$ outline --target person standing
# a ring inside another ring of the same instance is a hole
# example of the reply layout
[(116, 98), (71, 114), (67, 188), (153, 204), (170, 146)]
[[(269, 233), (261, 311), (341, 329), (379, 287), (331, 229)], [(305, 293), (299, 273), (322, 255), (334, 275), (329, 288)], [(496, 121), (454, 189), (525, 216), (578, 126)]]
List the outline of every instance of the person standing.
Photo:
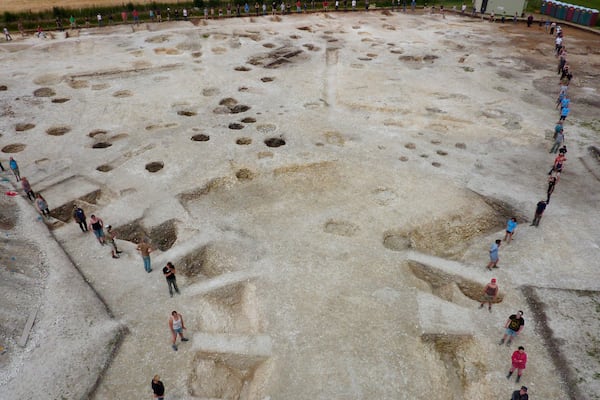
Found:
[(12, 37), (9, 32), (6, 26), (5, 28), (4, 26), (3, 31), (4, 32), (6, 41), (11, 41), (13, 40)]
[(151, 382), (151, 386), (153, 393), (154, 399), (159, 400), (164, 400), (164, 394), (165, 390), (164, 385), (160, 380), (160, 376), (159, 375), (155, 375), (152, 380)]
[(90, 218), (89, 226), (92, 230), (99, 243), (104, 246), (105, 240), (105, 235), (103, 229), (104, 225), (102, 219), (99, 218), (92, 214)]
[(133, 20), (135, 25), (139, 25), (139, 12), (135, 8), (132, 12)]
[(546, 203), (549, 203), (551, 195), (553, 192), (555, 188), (555, 186), (558, 181), (558, 177), (556, 176), (550, 176), (548, 179), (548, 185), (547, 194), (547, 198)]
[(512, 342), (513, 338), (519, 335), (525, 326), (525, 322), (523, 316), (523, 311), (520, 310), (515, 314), (510, 315), (506, 322), (504, 326), (505, 330), (505, 333), (499, 343), (499, 345), (504, 344), (506, 339), (508, 339), (505, 345), (509, 346)]
[(488, 302), (488, 309), (490, 313), (492, 309), (492, 302), (494, 302), (497, 296), (499, 289), (496, 278), (492, 278), (490, 282), (485, 287), (483, 291), (483, 300), (480, 305), (479, 309), (483, 308), (485, 303)]
[(76, 20), (74, 16), (72, 14), (69, 19), (70, 24), (70, 28), (73, 29), (77, 28), (76, 27)]
[(174, 265), (170, 262), (169, 261), (163, 269), (163, 273), (165, 276), (168, 285), (170, 296), (171, 297), (173, 297), (173, 288), (177, 294), (180, 294), (177, 284), (176, 279), (176, 273)]
[(76, 205), (74, 205), (73, 216), (74, 219), (78, 224), (82, 232), (88, 232), (88, 228), (86, 220), (86, 216), (84, 210)]
[(521, 386), (520, 390), (515, 390), (512, 395), (511, 400), (528, 400), (528, 392), (527, 394), (528, 388), (525, 386)]
[(561, 108), (560, 117), (559, 121), (565, 121), (570, 111), (570, 108), (567, 106)]
[(39, 193), (37, 193), (35, 203), (36, 207), (40, 213), (44, 216), (48, 217), (50, 216), (50, 212), (48, 206), (48, 205), (44, 197)]
[(112, 231), (112, 227), (109, 223), (106, 226), (106, 231), (105, 242), (112, 246), (111, 252), (112, 258), (118, 259), (119, 257), (120, 259), (119, 254), (123, 252), (119, 251), (116, 245), (116, 234)]
[(176, 311), (172, 311), (171, 316), (169, 320), (169, 327), (171, 331), (172, 335), (172, 347), (174, 351), (178, 350), (176, 343), (177, 335), (181, 336), (181, 341), (184, 342), (190, 340), (184, 337), (183, 332), (186, 328), (184, 324), (183, 318), (181, 314)]
[(16, 178), (18, 183), (20, 180), (20, 174), (18, 165), (16, 161), (13, 157), (10, 157), (9, 162), (9, 166)]
[(148, 244), (144, 238), (143, 237), (135, 250), (139, 251), (142, 257), (144, 265), (145, 270), (149, 273), (152, 272), (151, 263), (150, 253), (153, 251), (152, 247)]
[(549, 152), (550, 153), (554, 153), (555, 155), (558, 151), (558, 150), (562, 145), (564, 141), (564, 134), (562, 130), (560, 130), (560, 131), (556, 133), (555, 138), (554, 144), (553, 145)]
[(515, 217), (513, 217), (508, 220), (506, 232), (504, 240), (508, 245), (512, 239), (513, 236), (518, 225), (517, 221)]
[(501, 244), (501, 240), (497, 239), (491, 246), (489, 252), (490, 261), (487, 266), (487, 269), (490, 270), (493, 268), (498, 268), (497, 264), (499, 260), (499, 248)]
[(34, 193), (28, 180), (26, 177), (22, 177), (21, 180), (22, 187), (24, 191), (27, 195), (29, 200), (32, 201), (36, 200), (35, 199), (35, 193)]
[(513, 352), (511, 359), (512, 365), (507, 375), (507, 379), (510, 379), (515, 369), (517, 370), (517, 375), (516, 382), (520, 382), (521, 377), (523, 372), (526, 367), (527, 359), (527, 355), (523, 346), (519, 346), (517, 351)]
[(533, 221), (532, 220), (531, 226), (535, 226), (538, 227), (541, 219), (546, 207), (546, 203), (543, 199), (541, 201), (537, 203), (536, 209)]
[(97, 16), (98, 27), (101, 27), (102, 25), (102, 17), (101, 13), (98, 13)]

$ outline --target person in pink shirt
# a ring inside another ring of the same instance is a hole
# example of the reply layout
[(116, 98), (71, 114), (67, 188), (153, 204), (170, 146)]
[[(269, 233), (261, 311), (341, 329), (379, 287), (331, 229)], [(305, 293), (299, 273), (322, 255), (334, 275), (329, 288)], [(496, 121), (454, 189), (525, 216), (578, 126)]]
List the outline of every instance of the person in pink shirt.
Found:
[(512, 365), (507, 375), (507, 379), (510, 379), (515, 369), (517, 370), (517, 375), (516, 382), (520, 381), (523, 371), (526, 367), (527, 359), (527, 355), (523, 346), (519, 346), (517, 351), (513, 352), (511, 359)]

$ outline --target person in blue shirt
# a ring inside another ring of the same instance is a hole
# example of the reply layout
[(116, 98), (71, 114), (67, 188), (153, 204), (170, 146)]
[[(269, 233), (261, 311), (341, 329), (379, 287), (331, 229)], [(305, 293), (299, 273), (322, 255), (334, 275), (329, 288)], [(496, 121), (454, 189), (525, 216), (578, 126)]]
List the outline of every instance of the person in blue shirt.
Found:
[(499, 248), (501, 244), (501, 240), (497, 239), (491, 246), (489, 251), (490, 261), (487, 266), (487, 269), (490, 270), (493, 268), (498, 268), (497, 265), (499, 258), (498, 251), (499, 253)]
[(568, 107), (563, 107), (561, 110), (560, 121), (564, 121), (568, 115), (570, 111), (569, 107), (567, 106)]
[(10, 169), (11, 169), (16, 178), (17, 182), (21, 181), (20, 180), (20, 174), (17, 162), (15, 161), (13, 157), (10, 157), (9, 162)]
[(517, 218), (513, 217), (508, 220), (507, 224), (506, 233), (504, 239), (504, 240), (507, 244), (511, 241), (516, 229), (518, 224), (516, 219)]

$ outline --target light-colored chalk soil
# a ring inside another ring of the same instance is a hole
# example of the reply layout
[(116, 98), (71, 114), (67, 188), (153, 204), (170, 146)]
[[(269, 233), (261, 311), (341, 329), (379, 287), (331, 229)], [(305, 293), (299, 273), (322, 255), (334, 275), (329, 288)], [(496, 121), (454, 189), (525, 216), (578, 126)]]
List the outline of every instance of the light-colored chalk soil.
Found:
[[(1, 357), (0, 398), (129, 399), (150, 398), (150, 377), (159, 373), (167, 388), (167, 399), (459, 399), (507, 398), (520, 384), (505, 379), (512, 351), (523, 344), (530, 358), (522, 380), (533, 399), (597, 399), (600, 392), (600, 306), (599, 150), (600, 52), (598, 36), (565, 27), (565, 41), (574, 78), (569, 90), (573, 106), (565, 125), (569, 161), (538, 229), (529, 225), (536, 203), (545, 196), (547, 173), (555, 156), (548, 153), (558, 112), (554, 107), (558, 88), (553, 38), (537, 26), (491, 24), (475, 19), (375, 11), (367, 13), (339, 13), (121, 26), (53, 34), (47, 39), (27, 37), (1, 44), (0, 145), (4, 167), (13, 155), (32, 184), (49, 202), (53, 217), (42, 221), (25, 198), (2, 197), (2, 305), (0, 338), (7, 351)], [(88, 233), (82, 233), (70, 216), (75, 203), (114, 226), (123, 255), (117, 260)], [(520, 223), (513, 242), (501, 245), (499, 270), (486, 271), (490, 243), (503, 236), (506, 220), (513, 215)], [(523, 309), (527, 328), (510, 348), (498, 345), (507, 316)], [(167, 323), (172, 309), (183, 314), (190, 340), (172, 351)], [(480, 292), (492, 276), (498, 279), (501, 294), (491, 313), (479, 307)], [(134, 242), (144, 236), (153, 242), (153, 273), (145, 273)], [(170, 260), (177, 266), (180, 294), (170, 298), (161, 269)], [(39, 313), (25, 348), (16, 345), (32, 309)], [(3, 172), (2, 192), (19, 188), (10, 172)]]

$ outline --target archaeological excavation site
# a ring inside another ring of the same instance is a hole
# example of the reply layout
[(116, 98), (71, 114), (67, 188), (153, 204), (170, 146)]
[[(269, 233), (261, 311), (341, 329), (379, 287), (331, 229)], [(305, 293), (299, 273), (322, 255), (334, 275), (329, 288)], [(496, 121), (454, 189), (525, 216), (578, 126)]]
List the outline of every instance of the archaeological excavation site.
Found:
[[(531, 399), (600, 400), (600, 211), (600, 35), (571, 26), (562, 26), (573, 76), (569, 89), (572, 110), (564, 124), (567, 162), (538, 227), (531, 225), (537, 203), (546, 198), (554, 129), (560, 115), (555, 103), (560, 87), (553, 37), (537, 24), (490, 22), (457, 14), (406, 13), (375, 8), (369, 12), (325, 13), (119, 25), (50, 32), (46, 38), (29, 35), (0, 43), (0, 160), (6, 171), (1, 172), (0, 221), (1, 242), (0, 399), (151, 399), (151, 378), (159, 374), (168, 400), (426, 399), (430, 400), (509, 399), (513, 391), (526, 384)], [(119, 253), (79, 228), (72, 214), (77, 207), (111, 225)], [(11, 156), (34, 191), (48, 202), (50, 216), (40, 214), (8, 166)], [(526, 326), (510, 346), (499, 345), (508, 316), (523, 310)], [(487, 270), (491, 243), (504, 237), (508, 219), (519, 221), (513, 240), (500, 244), (498, 268)], [(505, 378), (518, 345), (525, 348), (529, 359), (520, 382)], [(186, 341), (173, 346), (168, 320), (174, 309), (184, 317)], [(489, 311), (480, 307), (484, 287), (494, 277), (500, 289)], [(162, 268), (170, 261), (175, 266), (179, 292), (171, 296)], [(152, 271), (147, 273), (137, 245), (149, 244)]]

